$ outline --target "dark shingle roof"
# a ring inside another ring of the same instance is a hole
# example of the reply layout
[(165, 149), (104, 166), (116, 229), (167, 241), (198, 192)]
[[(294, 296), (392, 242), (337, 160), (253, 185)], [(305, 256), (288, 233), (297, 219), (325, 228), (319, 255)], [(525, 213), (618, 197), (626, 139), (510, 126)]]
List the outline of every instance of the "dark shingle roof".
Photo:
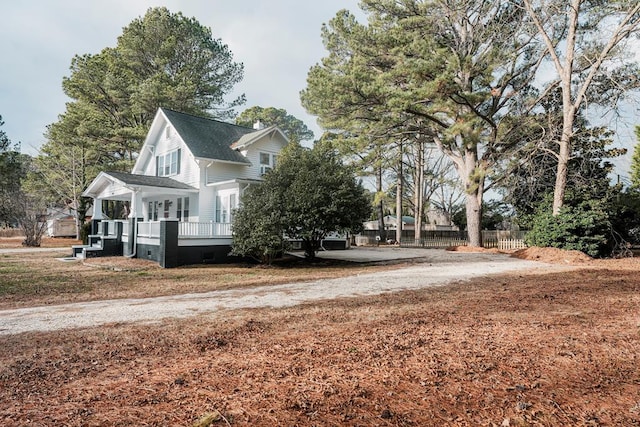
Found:
[(194, 190), (194, 187), (167, 177), (161, 177), (115, 172), (106, 172), (104, 173), (128, 185), (133, 185), (168, 188), (175, 189)]
[(162, 111), (174, 127), (195, 157), (242, 163), (251, 164), (248, 160), (238, 152), (232, 149), (231, 145), (245, 135), (256, 131), (253, 129), (211, 119), (203, 118), (162, 108)]

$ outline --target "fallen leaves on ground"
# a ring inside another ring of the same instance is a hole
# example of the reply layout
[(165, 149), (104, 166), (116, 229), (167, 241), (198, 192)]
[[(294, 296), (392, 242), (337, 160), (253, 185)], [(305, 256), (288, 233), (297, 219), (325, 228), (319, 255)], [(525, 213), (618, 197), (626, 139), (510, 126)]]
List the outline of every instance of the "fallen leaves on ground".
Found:
[(144, 325), (116, 325), (94, 329), (0, 337), (0, 425), (83, 426), (168, 425), (257, 426), (296, 425), (403, 426), (629, 426), (640, 425), (640, 281), (635, 260), (628, 260), (629, 269), (618, 263), (543, 275), (528, 274), (490, 277), (439, 288), (313, 304), (281, 310), (231, 311), (212, 316)]

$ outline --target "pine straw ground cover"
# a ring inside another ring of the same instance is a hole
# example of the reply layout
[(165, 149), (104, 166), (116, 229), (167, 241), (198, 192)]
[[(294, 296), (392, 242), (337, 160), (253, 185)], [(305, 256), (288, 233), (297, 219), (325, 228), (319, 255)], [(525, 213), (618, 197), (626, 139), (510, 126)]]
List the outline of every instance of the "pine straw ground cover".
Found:
[(274, 310), (239, 311), (149, 325), (122, 325), (84, 330), (0, 337), (0, 425), (79, 426), (209, 426), (535, 426), (640, 426), (640, 280), (636, 274), (640, 263), (634, 259), (597, 263), (562, 273), (495, 276), (444, 287)]

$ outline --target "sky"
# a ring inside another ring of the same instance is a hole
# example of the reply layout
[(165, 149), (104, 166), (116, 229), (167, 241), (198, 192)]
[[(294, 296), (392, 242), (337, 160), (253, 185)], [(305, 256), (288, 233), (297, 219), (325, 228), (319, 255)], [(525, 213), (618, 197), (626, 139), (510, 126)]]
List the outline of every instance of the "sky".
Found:
[[(212, 30), (213, 36), (228, 45), (236, 61), (244, 64), (244, 78), (226, 100), (231, 100), (241, 93), (246, 95), (245, 109), (254, 106), (283, 108), (306, 123), (318, 139), (322, 135), (315, 118), (307, 114), (300, 104), (299, 92), (306, 87), (306, 77), (309, 69), (327, 54), (321, 42), (321, 26), (345, 8), (360, 16), (357, 0), (330, 0), (314, 1), (292, 0), (243, 0), (234, 2), (227, 0), (121, 0), (98, 1), (77, 0), (23, 0), (3, 3), (2, 8), (0, 67), (0, 113), (5, 123), (1, 128), (13, 142), (20, 142), (23, 152), (34, 155), (45, 141), (44, 134), (47, 125), (54, 123), (65, 110), (65, 102), (69, 101), (62, 91), (62, 78), (69, 75), (69, 66), (74, 55), (96, 54), (106, 47), (114, 46), (124, 27), (152, 7), (165, 6), (172, 12), (194, 18)], [(622, 109), (622, 115), (615, 120), (610, 117), (592, 117), (594, 124), (606, 124), (617, 132), (617, 145), (630, 149), (628, 155), (616, 160), (618, 174), (627, 179), (631, 155), (636, 142), (633, 130), (635, 125), (640, 123), (640, 112), (637, 102)]]
[(244, 77), (227, 100), (231, 100), (241, 93), (246, 95), (247, 103), (237, 111), (254, 106), (283, 108), (306, 123), (318, 138), (322, 135), (314, 117), (308, 115), (300, 104), (299, 92), (306, 87), (306, 77), (309, 69), (326, 55), (321, 39), (321, 26), (335, 16), (338, 11), (345, 8), (357, 13), (358, 0), (334, 0), (312, 1), (290, 0), (243, 0), (239, 1), (219, 0), (120, 0), (98, 1), (76, 0), (23, 0), (3, 3), (0, 36), (2, 47), (0, 54), (0, 115), (5, 123), (2, 128), (13, 143), (21, 142), (21, 151), (34, 156), (45, 141), (46, 126), (57, 121), (69, 100), (62, 90), (62, 78), (70, 75), (69, 68), (74, 55), (97, 54), (104, 48), (115, 46), (123, 28), (152, 7), (164, 6), (174, 13), (180, 12), (187, 17), (193, 17), (203, 25), (212, 29), (213, 37), (228, 45), (236, 62), (244, 63)]

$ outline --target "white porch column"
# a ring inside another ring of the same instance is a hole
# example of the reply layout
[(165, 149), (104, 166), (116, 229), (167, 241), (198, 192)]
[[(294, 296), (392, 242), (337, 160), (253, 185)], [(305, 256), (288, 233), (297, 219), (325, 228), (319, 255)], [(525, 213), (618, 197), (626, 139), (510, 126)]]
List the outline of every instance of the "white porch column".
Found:
[(102, 199), (95, 198), (93, 204), (93, 214), (92, 219), (95, 220), (102, 220), (104, 219), (102, 207)]
[(142, 193), (138, 190), (134, 190), (132, 194), (131, 203), (131, 207), (130, 211), (129, 218), (144, 218), (143, 211)]

